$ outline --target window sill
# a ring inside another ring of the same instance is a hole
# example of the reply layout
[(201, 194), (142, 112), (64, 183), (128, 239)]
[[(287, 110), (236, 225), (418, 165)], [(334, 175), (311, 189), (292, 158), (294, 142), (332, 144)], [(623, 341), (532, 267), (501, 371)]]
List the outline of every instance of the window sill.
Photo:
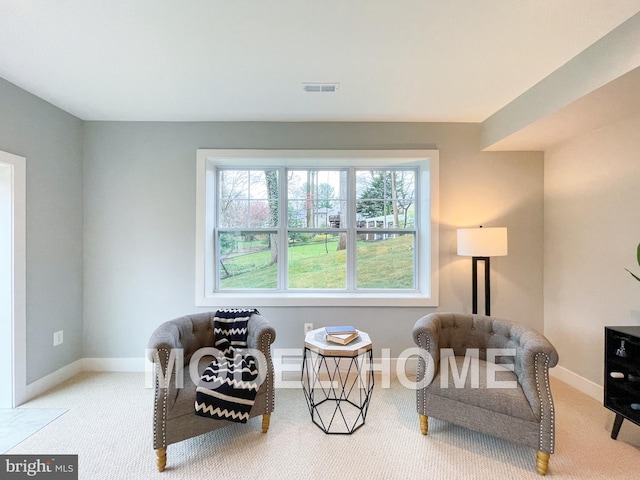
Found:
[(378, 292), (367, 294), (329, 294), (325, 293), (315, 294), (304, 292), (297, 293), (289, 292), (285, 294), (279, 293), (246, 293), (222, 293), (196, 298), (196, 306), (207, 307), (232, 307), (236, 306), (269, 307), (273, 306), (290, 307), (417, 307), (435, 307), (439, 305), (437, 299), (417, 293), (382, 293)]

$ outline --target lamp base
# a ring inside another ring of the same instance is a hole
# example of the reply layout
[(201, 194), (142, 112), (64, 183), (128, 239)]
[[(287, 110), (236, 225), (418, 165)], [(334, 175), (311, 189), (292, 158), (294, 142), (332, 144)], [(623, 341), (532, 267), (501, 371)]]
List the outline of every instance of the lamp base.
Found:
[(477, 315), (478, 311), (478, 262), (484, 262), (484, 271), (485, 315), (490, 317), (490, 257), (478, 257), (474, 256), (472, 259), (472, 313)]

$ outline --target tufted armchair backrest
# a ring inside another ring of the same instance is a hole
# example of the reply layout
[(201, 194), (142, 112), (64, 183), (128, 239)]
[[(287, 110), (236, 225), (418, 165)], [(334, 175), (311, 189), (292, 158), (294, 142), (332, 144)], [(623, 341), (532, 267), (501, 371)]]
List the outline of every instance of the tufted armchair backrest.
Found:
[(185, 364), (190, 360), (191, 356), (201, 348), (214, 346), (214, 333), (213, 324), (215, 312), (205, 312), (197, 314), (184, 316), (172, 322), (178, 331), (178, 336), (184, 349)]
[(203, 347), (214, 347), (214, 340), (213, 319), (216, 312), (205, 312), (191, 315), (186, 315), (162, 324), (154, 331), (150, 339), (148, 356), (151, 361), (154, 361), (156, 351), (164, 353), (163, 357), (168, 355), (172, 349), (183, 349), (184, 365), (188, 364), (193, 354)]
[(437, 351), (430, 354), (439, 357), (440, 349), (447, 348), (453, 349), (455, 355), (464, 356), (468, 348), (478, 349), (480, 359), (487, 361), (487, 350), (492, 349), (515, 349), (515, 356), (495, 356), (495, 363), (514, 363), (514, 371), (518, 378), (522, 378), (525, 369), (529, 368), (532, 359), (527, 354), (533, 344), (544, 346), (551, 358), (553, 366), (557, 361), (557, 353), (544, 337), (532, 328), (499, 318), (467, 314), (451, 313), (435, 313), (427, 316), (433, 329), (432, 333), (437, 341)]

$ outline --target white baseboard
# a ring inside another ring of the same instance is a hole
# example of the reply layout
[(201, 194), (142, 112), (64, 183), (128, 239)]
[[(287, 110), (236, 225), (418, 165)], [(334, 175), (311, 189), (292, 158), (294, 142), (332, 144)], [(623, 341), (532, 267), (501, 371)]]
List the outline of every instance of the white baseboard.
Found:
[(55, 371), (50, 374), (27, 385), (25, 391), (24, 397), (16, 400), (18, 406), (42, 394), (48, 390), (73, 377), (85, 371), (126, 372), (145, 372), (147, 367), (147, 359), (142, 357), (140, 358), (86, 358), (80, 359)]
[(83, 360), (81, 359), (63, 367), (50, 374), (27, 385), (24, 398), (16, 401), (17, 406), (40, 395), (50, 389), (72, 377), (84, 371), (83, 364)]
[(604, 393), (603, 387), (561, 366), (557, 366), (549, 370), (551, 376), (569, 385), (583, 393), (599, 401), (602, 401)]

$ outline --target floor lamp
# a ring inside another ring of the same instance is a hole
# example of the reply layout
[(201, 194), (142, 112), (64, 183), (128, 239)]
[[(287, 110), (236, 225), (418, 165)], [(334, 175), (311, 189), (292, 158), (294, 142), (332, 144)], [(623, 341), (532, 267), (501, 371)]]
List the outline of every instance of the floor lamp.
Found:
[(473, 314), (478, 314), (478, 262), (482, 261), (485, 265), (484, 273), (485, 315), (489, 316), (491, 314), (490, 303), (490, 257), (495, 256), (506, 256), (508, 251), (507, 238), (507, 227), (489, 228), (485, 228), (481, 227), (477, 228), (457, 229), (457, 252), (459, 256), (472, 256), (472, 294)]

